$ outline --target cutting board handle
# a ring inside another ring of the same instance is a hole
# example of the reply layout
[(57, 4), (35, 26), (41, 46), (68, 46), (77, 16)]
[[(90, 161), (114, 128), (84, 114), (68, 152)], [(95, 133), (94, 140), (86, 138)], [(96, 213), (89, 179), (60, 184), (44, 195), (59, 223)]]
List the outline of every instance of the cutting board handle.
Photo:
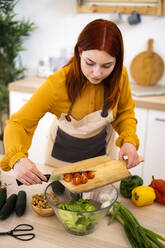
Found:
[(151, 57), (152, 55), (153, 43), (153, 39), (149, 39), (148, 42), (148, 48), (147, 49), (148, 53), (148, 57)]
[[(144, 158), (140, 155), (139, 156), (139, 164), (142, 162), (144, 162)], [(128, 159), (124, 159), (124, 160), (126, 163), (127, 164), (128, 163)]]

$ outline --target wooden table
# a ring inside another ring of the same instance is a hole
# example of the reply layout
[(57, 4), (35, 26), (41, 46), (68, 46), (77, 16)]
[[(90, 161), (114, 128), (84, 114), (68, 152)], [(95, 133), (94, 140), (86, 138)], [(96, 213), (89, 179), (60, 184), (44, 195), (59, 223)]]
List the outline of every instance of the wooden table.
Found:
[[(2, 172), (2, 178), (3, 182), (10, 184), (7, 189), (8, 196), (13, 193), (16, 193), (20, 190), (25, 190), (27, 194), (27, 208), (25, 214), (21, 217), (17, 217), (14, 212), (7, 220), (0, 221), (0, 232), (4, 231), (8, 231), (13, 228), (17, 225), (22, 223), (26, 223), (30, 224), (34, 226), (34, 232), (36, 236), (33, 240), (26, 242), (21, 241), (17, 240), (12, 237), (8, 236), (0, 236), (0, 246), (3, 248), (18, 248), (21, 244), (24, 248), (28, 247), (49, 248), (70, 248), (68, 247), (77, 248), (99, 248), (103, 247), (112, 248), (127, 248), (131, 247), (126, 237), (123, 229), (120, 223), (114, 221), (112, 225), (108, 226), (107, 224), (109, 219), (108, 215), (103, 219), (98, 228), (94, 233), (84, 236), (75, 236), (70, 234), (66, 232), (61, 224), (57, 220), (56, 216), (46, 217), (42, 217), (36, 214), (32, 209), (30, 204), (31, 196), (36, 193), (42, 193), (48, 184), (44, 183), (42, 185), (24, 186), (17, 186), (14, 175), (13, 174), (13, 170), (9, 172)], [(153, 205), (147, 206), (140, 208), (134, 206), (131, 200), (122, 198), (119, 193), (119, 200), (132, 211), (142, 225), (160, 234), (165, 236), (165, 206), (155, 203)], [(50, 173), (53, 169), (47, 166), (38, 166), (43, 173)], [(115, 183), (116, 187), (118, 187), (119, 183)]]

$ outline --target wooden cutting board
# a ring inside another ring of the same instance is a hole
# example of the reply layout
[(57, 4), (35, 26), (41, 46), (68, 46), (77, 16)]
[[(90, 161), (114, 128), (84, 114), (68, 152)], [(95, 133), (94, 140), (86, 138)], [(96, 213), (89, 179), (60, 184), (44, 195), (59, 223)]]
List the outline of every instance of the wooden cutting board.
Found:
[(130, 70), (132, 78), (134, 79), (137, 84), (144, 86), (150, 86), (155, 84), (159, 81), (162, 76), (164, 72), (164, 64), (163, 60), (157, 53), (153, 52), (153, 39), (149, 39), (148, 42), (148, 46), (147, 51), (145, 51), (137, 55), (133, 60), (130, 66)]
[[(71, 182), (68, 183), (63, 180), (60, 180), (61, 183), (72, 192), (75, 193), (87, 192), (100, 187), (107, 185), (125, 178), (131, 175), (129, 171), (126, 167), (126, 161), (122, 160), (117, 160), (113, 159), (106, 155), (102, 155), (104, 156), (101, 156), (73, 163), (71, 165), (58, 168), (57, 168), (53, 170), (53, 175), (67, 173), (80, 171), (84, 171), (95, 170), (95, 176), (93, 179), (89, 179), (87, 183), (83, 184), (75, 185)], [(143, 160), (143, 158), (140, 158), (141, 163)]]

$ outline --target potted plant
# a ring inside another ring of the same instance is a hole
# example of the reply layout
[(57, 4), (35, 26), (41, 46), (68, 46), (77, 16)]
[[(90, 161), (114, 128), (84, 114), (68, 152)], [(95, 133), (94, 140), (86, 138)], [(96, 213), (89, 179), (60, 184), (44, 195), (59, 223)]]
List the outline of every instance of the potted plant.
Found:
[(7, 120), (9, 116), (9, 103), (8, 84), (16, 80), (23, 78), (26, 68), (22, 66), (19, 56), (20, 52), (24, 50), (23, 45), (24, 41), (36, 27), (34, 23), (26, 20), (22, 19), (17, 20), (15, 10), (14, 11), (15, 6), (18, 2), (18, 0), (0, 0), (0, 154), (4, 154), (3, 147), (3, 136), (6, 118)]

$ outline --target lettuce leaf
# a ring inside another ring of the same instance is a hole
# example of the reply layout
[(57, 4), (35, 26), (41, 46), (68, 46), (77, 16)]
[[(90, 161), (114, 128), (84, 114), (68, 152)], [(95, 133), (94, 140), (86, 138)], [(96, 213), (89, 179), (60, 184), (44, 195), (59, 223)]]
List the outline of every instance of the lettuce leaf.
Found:
[[(94, 228), (95, 226), (102, 217), (103, 215), (102, 211), (98, 212), (89, 212), (91, 211), (95, 211), (96, 209), (91, 203), (89, 200), (81, 198), (77, 200), (73, 199), (71, 200), (67, 203), (61, 203), (57, 206), (59, 207), (58, 213), (59, 217), (67, 230), (73, 233), (80, 234), (87, 234), (91, 232)], [(82, 211), (89, 211), (88, 213), (86, 212), (83, 213)], [(65, 211), (68, 210), (70, 211)], [(73, 212), (68, 212), (71, 211)]]

